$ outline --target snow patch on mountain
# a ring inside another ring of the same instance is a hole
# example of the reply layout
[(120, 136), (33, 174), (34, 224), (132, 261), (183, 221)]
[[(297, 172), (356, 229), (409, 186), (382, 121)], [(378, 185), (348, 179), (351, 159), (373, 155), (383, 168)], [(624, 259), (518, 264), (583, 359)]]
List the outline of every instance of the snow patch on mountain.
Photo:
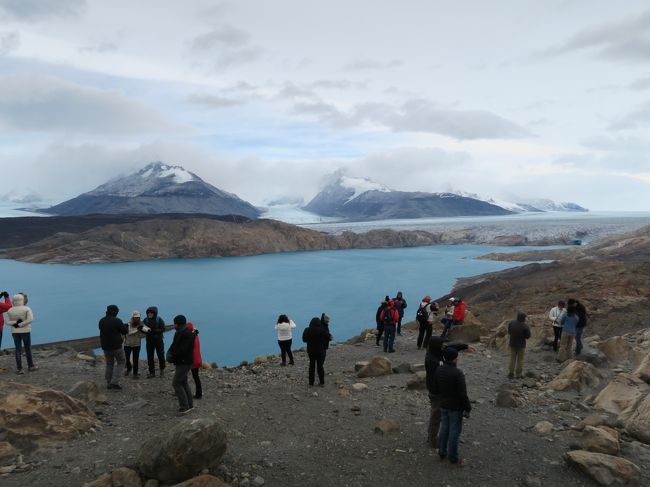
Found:
[(344, 188), (355, 192), (347, 199), (346, 203), (356, 198), (367, 191), (372, 191), (391, 192), (391, 189), (379, 183), (372, 181), (367, 178), (359, 178), (347, 176), (341, 176), (339, 179), (339, 184)]

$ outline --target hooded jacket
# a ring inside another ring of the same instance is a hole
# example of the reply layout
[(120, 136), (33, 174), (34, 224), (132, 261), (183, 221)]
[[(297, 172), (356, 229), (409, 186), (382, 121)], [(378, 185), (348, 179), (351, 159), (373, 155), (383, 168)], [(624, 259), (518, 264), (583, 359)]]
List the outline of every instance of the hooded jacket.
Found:
[(443, 361), (442, 365), (436, 369), (432, 386), (431, 393), (440, 396), (440, 408), (455, 411), (471, 411), (471, 405), (467, 393), (465, 378), (463, 372), (453, 363)]
[(186, 324), (177, 326), (173, 341), (167, 352), (168, 361), (176, 365), (188, 365), (192, 366), (194, 362), (194, 350), (196, 335)]
[(188, 328), (194, 335), (193, 361), (192, 366), (193, 369), (201, 368), (203, 363), (200, 348), (200, 340), (198, 331), (190, 321), (186, 324)]
[(586, 308), (581, 302), (577, 301), (576, 302), (576, 313), (579, 317), (579, 321), (576, 327), (577, 328), (583, 328), (587, 326), (587, 318), (588, 316)]
[(33, 314), (31, 309), (26, 304), (26, 300), (25, 295), (18, 293), (12, 297), (12, 307), (7, 310), (7, 324), (11, 326), (11, 330), (12, 334), (27, 333), (31, 333), (31, 326), (33, 319)]
[(455, 303), (453, 313), (453, 320), (456, 321), (463, 321), (465, 320), (466, 308), (464, 301), (460, 300)]
[(431, 394), (434, 387), (434, 379), (437, 368), (438, 368), (443, 360), (443, 355), (442, 346), (445, 340), (441, 337), (433, 337), (429, 340), (432, 341), (437, 342), (438, 345), (437, 350), (431, 350), (431, 346), (429, 343), (425, 359), (426, 381), (427, 388)]
[(113, 351), (122, 348), (123, 340), (123, 335), (128, 334), (128, 326), (122, 322), (122, 320), (117, 317), (119, 310), (113, 306), (109, 306), (106, 312), (106, 316), (99, 321), (100, 338), (101, 348), (106, 351)]
[[(147, 339), (153, 339), (162, 338), (163, 334), (165, 330), (165, 324), (162, 318), (158, 317), (158, 307), (152, 306), (146, 309), (146, 316), (142, 322), (151, 329), (146, 334)], [(148, 315), (150, 311), (155, 314), (151, 320)]]
[(402, 293), (398, 293), (397, 297), (393, 298), (394, 307), (398, 313), (400, 320), (404, 315), (404, 311), (407, 307), (407, 303), (406, 301), (401, 294)]
[(324, 353), (329, 342), (329, 334), (322, 325), (319, 318), (313, 317), (309, 325), (303, 332), (302, 339), (307, 345), (307, 351), (309, 355), (316, 355)]
[(10, 301), (9, 297), (5, 297), (1, 303), (0, 301), (0, 333), (2, 332), (4, 324), (4, 313), (8, 311), (12, 306), (11, 299)]
[(530, 338), (531, 334), (529, 326), (525, 322), (526, 314), (522, 312), (518, 312), (517, 319), (512, 321), (508, 325), (509, 343), (509, 347), (518, 349), (526, 347), (526, 340)]
[(324, 328), (328, 338), (326, 343), (325, 345), (325, 349), (326, 351), (329, 347), (330, 341), (332, 340), (332, 336), (330, 332), (329, 327), (330, 317), (324, 313), (322, 313), (321, 316), (320, 320), (322, 328)]

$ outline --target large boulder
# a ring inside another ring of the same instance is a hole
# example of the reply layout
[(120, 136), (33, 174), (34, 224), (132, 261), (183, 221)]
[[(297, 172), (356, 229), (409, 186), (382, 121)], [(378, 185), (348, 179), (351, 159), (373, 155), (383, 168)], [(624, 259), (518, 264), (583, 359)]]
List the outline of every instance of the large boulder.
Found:
[(637, 376), (646, 383), (650, 384), (650, 354), (647, 354), (633, 373), (636, 377)]
[(466, 343), (479, 342), (482, 334), (482, 328), (480, 325), (472, 324), (462, 324), (464, 325), (456, 326), (452, 327), (449, 333), (449, 339), (451, 342), (456, 341)]
[(600, 485), (607, 486), (629, 486), (631, 487), (640, 485), (640, 471), (639, 467), (629, 461), (622, 458), (606, 454), (590, 452), (582, 450), (576, 450), (565, 453), (565, 459), (567, 463), (585, 474)]
[(9, 443), (5, 441), (0, 441), (0, 466), (6, 465), (14, 463), (16, 457), (21, 453), (14, 446)]
[(633, 375), (625, 373), (619, 373), (597, 396), (594, 401), (594, 407), (616, 415), (620, 414), (637, 400), (641, 396), (647, 394), (650, 390), (650, 386), (637, 377)]
[(111, 472), (112, 487), (142, 487), (143, 483), (139, 473), (132, 469), (127, 467), (119, 467)]
[(612, 455), (619, 455), (620, 451), (620, 447), (618, 438), (609, 428), (586, 426), (583, 431), (582, 440), (582, 448), (587, 451)]
[(513, 384), (503, 383), (497, 390), (497, 394), (495, 402), (497, 407), (514, 408), (525, 405), (525, 399), (517, 387)]
[(165, 432), (149, 439), (141, 446), (137, 459), (137, 466), (145, 476), (157, 479), (164, 483), (172, 484), (182, 482), (199, 474), (202, 470), (216, 467), (226, 450), (227, 444), (226, 432), (216, 420), (208, 418), (190, 420), (183, 420)]
[(558, 391), (566, 391), (570, 390), (581, 391), (585, 388), (589, 388), (597, 386), (600, 382), (602, 376), (598, 370), (592, 365), (586, 362), (576, 361), (572, 361), (561, 371), (559, 375), (545, 386), (545, 388)]
[(400, 428), (400, 424), (398, 421), (391, 419), (383, 419), (375, 424), (374, 432), (382, 435), (386, 434), (399, 432)]
[(427, 388), (426, 379), (426, 375), (427, 375), (425, 371), (420, 371), (415, 373), (412, 377), (407, 383), (407, 389), (414, 390), (424, 390)]
[(4, 431), (9, 441), (18, 448), (43, 446), (72, 439), (96, 426), (98, 422), (95, 416), (88, 408), (85, 403), (68, 395), (63, 392), (19, 383), (5, 383), (0, 385), (0, 431)]
[(625, 428), (630, 435), (639, 440), (647, 444), (650, 444), (650, 393), (640, 402), (625, 423)]
[(381, 376), (385, 375), (389, 375), (393, 373), (391, 361), (386, 358), (381, 356), (377, 356), (372, 358), (370, 362), (358, 371), (357, 376), (360, 378)]
[(645, 357), (648, 351), (643, 349), (640, 346), (630, 343), (627, 336), (617, 336), (608, 339), (597, 344), (598, 349), (604, 353), (612, 364), (615, 364), (628, 361), (635, 365), (639, 364)]
[(98, 385), (98, 384), (92, 381), (82, 381), (76, 383), (68, 392), (69, 395), (83, 401), (91, 407), (95, 405), (96, 403), (103, 404), (107, 403), (107, 398)]
[(229, 484), (214, 476), (207, 474), (203, 474), (196, 477), (190, 479), (181, 483), (175, 485), (172, 487), (229, 487)]

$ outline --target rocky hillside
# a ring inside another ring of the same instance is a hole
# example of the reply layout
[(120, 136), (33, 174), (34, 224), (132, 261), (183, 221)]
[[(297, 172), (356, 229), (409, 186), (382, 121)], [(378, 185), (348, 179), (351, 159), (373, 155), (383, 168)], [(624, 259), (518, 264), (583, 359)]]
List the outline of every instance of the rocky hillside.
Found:
[[(650, 485), (650, 398), (649, 371), (650, 330), (605, 340), (590, 336), (583, 361), (571, 360), (559, 365), (548, 343), (550, 330), (542, 325), (542, 316), (532, 316), (533, 338), (529, 342), (524, 380), (507, 380), (504, 325), (492, 329), (472, 316), (466, 325), (453, 331), (452, 340), (469, 343), (469, 348), (460, 355), (459, 366), (466, 374), (472, 410), (470, 419), (465, 420), (460, 451), (467, 463), (462, 469), (441, 461), (425, 441), (430, 408), (422, 371), (424, 354), (415, 348), (415, 333), (409, 325), (397, 340), (397, 353), (381, 355), (371, 332), (365, 332), (348, 344), (333, 345), (327, 354), (325, 387), (307, 387), (307, 355), (296, 352), (296, 366), (280, 367), (277, 356), (259, 357), (237, 368), (223, 369), (206, 364), (201, 372), (204, 395), (189, 415), (177, 417), (177, 401), (172, 395), (170, 374), (163, 379), (123, 379), (124, 391), (103, 390), (103, 358), (62, 348), (37, 351), (35, 359), (41, 370), (21, 376), (13, 374), (13, 355), (0, 356), (0, 473), (3, 487), (88, 485), (98, 487), (173, 485), (202, 473), (203, 477), (179, 486), (350, 486), (407, 485), (415, 487), (450, 485), (458, 487), (505, 485), (541, 486)], [(203, 347), (203, 355), (218, 359), (219, 350)]]

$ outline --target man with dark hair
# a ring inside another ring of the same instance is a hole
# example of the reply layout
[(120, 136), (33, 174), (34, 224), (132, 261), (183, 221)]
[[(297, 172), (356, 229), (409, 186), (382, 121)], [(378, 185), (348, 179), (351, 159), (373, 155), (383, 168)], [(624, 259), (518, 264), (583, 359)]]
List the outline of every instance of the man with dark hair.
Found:
[(124, 368), (126, 360), (123, 345), (123, 336), (128, 333), (128, 326), (121, 321), (117, 316), (119, 312), (119, 308), (115, 305), (108, 305), (106, 312), (106, 316), (99, 321), (100, 341), (105, 357), (105, 379), (107, 383), (107, 388), (119, 390), (123, 388), (119, 384), (120, 379), (124, 372)]
[(146, 309), (146, 316), (143, 321), (144, 325), (143, 330), (146, 334), (146, 346), (148, 366), (149, 372), (146, 378), (151, 378), (155, 377), (155, 368), (154, 351), (157, 356), (160, 370), (160, 377), (163, 377), (165, 366), (164, 338), (165, 324), (163, 320), (158, 314), (158, 307), (152, 306)]
[(525, 353), (526, 341), (530, 338), (531, 334), (529, 326), (525, 323), (526, 314), (521, 311), (517, 313), (517, 318), (508, 324), (508, 329), (510, 353), (510, 361), (508, 378), (514, 378), (516, 372), (516, 378), (522, 378), (522, 373)]
[(329, 335), (319, 318), (313, 317), (309, 325), (303, 332), (302, 339), (307, 345), (307, 351), (309, 359), (309, 369), (308, 374), (309, 386), (314, 386), (315, 374), (317, 368), (319, 380), (319, 385), (323, 388), (325, 377), (324, 367), (325, 355), (325, 348), (329, 341)]
[(583, 348), (582, 339), (584, 329), (587, 325), (587, 319), (588, 315), (585, 306), (579, 300), (575, 300), (576, 309), (576, 313), (579, 319), (576, 329), (575, 341), (576, 343), (575, 354), (580, 355)]
[(438, 451), (441, 461), (448, 457), (451, 463), (457, 465), (463, 465), (464, 461), (459, 457), (458, 444), (462, 430), (463, 416), (468, 418), (471, 410), (471, 405), (467, 393), (465, 378), (461, 370), (457, 368), (458, 351), (451, 347), (447, 347), (443, 353), (443, 364), (436, 369), (430, 393), (439, 396), (441, 418), (438, 439)]
[(176, 330), (173, 341), (167, 353), (167, 361), (175, 365), (175, 370), (172, 385), (177, 396), (179, 404), (179, 414), (184, 415), (193, 409), (193, 399), (191, 390), (188, 383), (188, 375), (194, 362), (194, 351), (195, 335), (192, 330), (188, 327), (186, 318), (182, 315), (179, 315), (174, 318), (174, 326)]

